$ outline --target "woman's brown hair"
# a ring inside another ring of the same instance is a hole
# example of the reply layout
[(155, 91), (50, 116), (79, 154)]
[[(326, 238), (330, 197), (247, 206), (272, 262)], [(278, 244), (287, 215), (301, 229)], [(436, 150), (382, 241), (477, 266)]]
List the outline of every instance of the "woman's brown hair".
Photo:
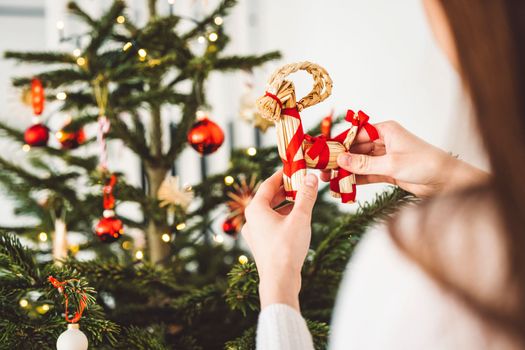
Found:
[[(508, 278), (508, 294), (512, 307), (495, 307), (476, 297), (476, 292), (459, 285), (437, 266), (435, 254), (427, 254), (432, 244), (422, 249), (420, 245), (407, 243), (401, 235), (401, 229), (393, 222), (391, 227), (395, 241), (407, 255), (417, 262), (446, 288), (462, 300), (485, 321), (505, 332), (510, 332), (521, 346), (525, 347), (525, 74), (525, 0), (435, 0), (440, 3), (448, 21), (455, 43), (460, 74), (473, 106), (478, 128), (493, 172), (490, 182), (482, 187), (468, 189), (454, 196), (459, 206), (451, 210), (461, 210), (460, 206), (476, 208), (480, 198), (489, 198), (498, 214), (503, 227), (498, 231), (505, 253), (505, 267)], [(422, 230), (436, 230), (445, 226), (444, 221), (434, 221), (426, 214), (426, 224)], [(432, 200), (428, 200), (422, 207), (432, 207)], [(475, 220), (476, 212), (469, 217)], [(508, 295), (499, 295), (504, 300)], [(465, 251), (466, 257), (471, 252)], [(500, 304), (505, 305), (505, 300)]]

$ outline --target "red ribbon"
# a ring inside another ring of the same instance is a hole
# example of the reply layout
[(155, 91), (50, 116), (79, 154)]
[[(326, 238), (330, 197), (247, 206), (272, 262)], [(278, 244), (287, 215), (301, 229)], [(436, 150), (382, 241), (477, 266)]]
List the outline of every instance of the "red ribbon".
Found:
[(282, 109), (283, 105), (279, 98), (275, 95), (269, 92), (267, 92), (266, 91), (265, 96), (267, 96), (273, 99), (277, 102), (281, 109)]
[(113, 194), (113, 190), (117, 180), (116, 175), (112, 174), (103, 188), (103, 205), (104, 209), (113, 209), (115, 205), (115, 198)]
[[(282, 110), (282, 114), (290, 116), (299, 120), (299, 126), (296, 131), (289, 143), (285, 151), (286, 155), (286, 159), (282, 159), (283, 163), (283, 173), (289, 177), (296, 172), (302, 169), (306, 169), (306, 162), (304, 159), (298, 160), (294, 160), (296, 153), (301, 149), (304, 138), (304, 133), (300, 116), (298, 111), (294, 108), (287, 108)], [(295, 195), (292, 196), (295, 198)]]
[[(296, 161), (294, 159), (296, 154), (302, 146), (303, 140), (311, 142), (312, 146), (308, 149), (307, 154), (311, 159), (319, 158), (315, 168), (318, 169), (325, 169), (329, 161), (330, 152), (327, 141), (335, 141), (342, 144), (346, 138), (350, 129), (346, 130), (333, 138), (327, 137), (326, 135), (312, 136), (304, 133), (301, 120), (300, 115), (296, 108), (287, 108), (282, 110), (281, 114), (290, 116), (299, 120), (299, 126), (289, 143), (286, 149), (286, 159), (282, 159), (283, 165), (283, 171), (286, 176), (291, 177), (297, 170), (306, 169), (306, 162), (304, 159)], [(379, 135), (376, 128), (368, 122), (370, 118), (367, 114), (361, 111), (355, 113), (348, 109), (345, 120), (357, 127), (357, 134), (362, 128), (366, 131), (372, 141), (378, 139)], [(339, 184), (342, 179), (352, 175), (350, 171), (340, 168), (337, 171), (337, 176), (330, 180), (330, 190), (341, 195), (341, 199), (343, 203), (355, 201), (356, 197), (356, 185), (352, 184), (352, 193), (342, 193)], [(297, 191), (284, 191), (287, 197), (295, 198)], [(266, 95), (276, 100), (281, 104), (279, 99), (273, 94), (266, 92)]]
[(77, 279), (72, 279), (66, 280), (62, 282), (59, 281), (55, 278), (49, 275), (48, 280), (53, 286), (55, 288), (59, 291), (59, 293), (64, 295), (65, 303), (65, 318), (66, 322), (71, 323), (78, 323), (82, 316), (83, 312), (87, 306), (87, 298), (86, 293), (76, 288), (72, 288), (74, 292), (80, 295), (79, 303), (77, 311), (75, 311), (72, 318), (69, 317), (68, 307), (69, 299), (68, 295), (65, 292), (64, 286), (69, 282), (78, 281)]

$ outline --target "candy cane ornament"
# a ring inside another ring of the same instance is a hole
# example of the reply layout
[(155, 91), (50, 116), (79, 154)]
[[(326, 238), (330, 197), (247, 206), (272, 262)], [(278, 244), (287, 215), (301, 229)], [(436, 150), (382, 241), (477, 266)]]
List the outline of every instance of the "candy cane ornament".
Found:
[[(332, 196), (340, 198), (343, 203), (355, 202), (356, 193), (356, 184), (355, 175), (344, 169), (340, 169), (337, 164), (338, 155), (349, 150), (359, 131), (363, 129), (369, 134), (371, 141), (378, 138), (377, 130), (368, 122), (369, 118), (363, 111), (354, 112), (349, 109), (345, 119), (351, 124), (350, 128), (333, 138), (326, 135), (312, 136), (304, 133), (300, 115), (301, 111), (326, 99), (331, 93), (333, 84), (328, 72), (322, 67), (312, 62), (299, 62), (286, 65), (276, 70), (270, 78), (267, 90), (264, 95), (257, 100), (257, 105), (262, 116), (271, 121), (275, 122), (277, 131), (278, 151), (283, 163), (283, 182), (287, 200), (293, 201), (297, 191), (305, 176), (307, 168), (331, 170), (330, 188)], [(289, 75), (302, 69), (312, 75), (314, 82), (311, 92), (297, 102), (293, 82), (284, 79)]]

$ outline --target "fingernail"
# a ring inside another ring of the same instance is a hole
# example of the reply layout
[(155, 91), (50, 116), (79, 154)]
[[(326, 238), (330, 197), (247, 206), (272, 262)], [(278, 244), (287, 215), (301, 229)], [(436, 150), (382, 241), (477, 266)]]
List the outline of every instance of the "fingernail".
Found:
[(314, 187), (316, 183), (317, 179), (317, 177), (313, 174), (307, 174), (307, 175), (304, 182), (306, 186), (310, 187)]
[(350, 165), (350, 155), (347, 153), (343, 153), (338, 156), (337, 161), (339, 165), (346, 166)]

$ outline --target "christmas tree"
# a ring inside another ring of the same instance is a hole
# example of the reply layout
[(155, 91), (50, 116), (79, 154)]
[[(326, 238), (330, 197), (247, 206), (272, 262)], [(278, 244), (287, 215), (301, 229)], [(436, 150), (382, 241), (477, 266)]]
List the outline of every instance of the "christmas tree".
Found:
[[(156, 0), (147, 0), (149, 19), (141, 28), (125, 16), (125, 2), (115, 0), (101, 18), (93, 18), (72, 1), (67, 7), (89, 27), (88, 41), (73, 52), (7, 52), (4, 57), (22, 62), (44, 65), (50, 67), (36, 76), (13, 78), (13, 85), (29, 90), (37, 122), (25, 132), (0, 123), (4, 135), (26, 147), (27, 158), (22, 162), (0, 157), (0, 183), (16, 203), (16, 214), (36, 218), (37, 224), (4, 228), (0, 238), (0, 345), (7, 349), (54, 349), (58, 335), (66, 329), (64, 318), (85, 307), (79, 322), (93, 349), (253, 349), (258, 310), (257, 270), (238, 243), (229, 248), (221, 243), (223, 237), (212, 230), (213, 210), (226, 207), (231, 215), (221, 217), (225, 234), (238, 235), (243, 219), (243, 209), (257, 188), (258, 181), (267, 177), (280, 165), (280, 159), (275, 147), (232, 151), (229, 167), (225, 172), (204, 177), (200, 183), (185, 188), (169, 175), (174, 162), (189, 143), (204, 156), (218, 148), (224, 138), (222, 130), (212, 121), (201, 115), (207, 106), (205, 84), (210, 73), (252, 69), (280, 56), (278, 52), (249, 56), (224, 55), (229, 39), (222, 26), (223, 19), (237, 1), (224, 0), (209, 14), (192, 22), (192, 28), (182, 30), (180, 23), (188, 19), (175, 14), (159, 15)], [(389, 190), (353, 213), (345, 212), (325, 195), (329, 188), (323, 188), (315, 208), (311, 251), (303, 271), (302, 308), (318, 349), (326, 346), (331, 312), (342, 273), (356, 243), (367, 228), (411, 199), (410, 195), (398, 189)], [(111, 172), (111, 164), (107, 164), (106, 143), (119, 142), (143, 160), (145, 183), (142, 187), (131, 186), (122, 174)], [(58, 100), (61, 109), (75, 117), (57, 133), (62, 148), (48, 147), (49, 130), (38, 117), (42, 112), (44, 101)], [(180, 118), (168, 131), (165, 127), (165, 105), (179, 106)], [(136, 249), (126, 233), (130, 228), (143, 232), (146, 239), (145, 249)], [(80, 246), (67, 247), (67, 231), (85, 234), (86, 242)], [(137, 204), (141, 218), (118, 210), (123, 202)], [(95, 257), (89, 260), (75, 259), (78, 250), (93, 252)], [(84, 129), (95, 125), (99, 133), (96, 138), (85, 138)], [(97, 152), (77, 152), (78, 148), (101, 149)], [(36, 242), (31, 249), (22, 244), (21, 240)], [(69, 309), (64, 309), (64, 296), (69, 296)], [(195, 50), (195, 43), (205, 46), (203, 50)]]

